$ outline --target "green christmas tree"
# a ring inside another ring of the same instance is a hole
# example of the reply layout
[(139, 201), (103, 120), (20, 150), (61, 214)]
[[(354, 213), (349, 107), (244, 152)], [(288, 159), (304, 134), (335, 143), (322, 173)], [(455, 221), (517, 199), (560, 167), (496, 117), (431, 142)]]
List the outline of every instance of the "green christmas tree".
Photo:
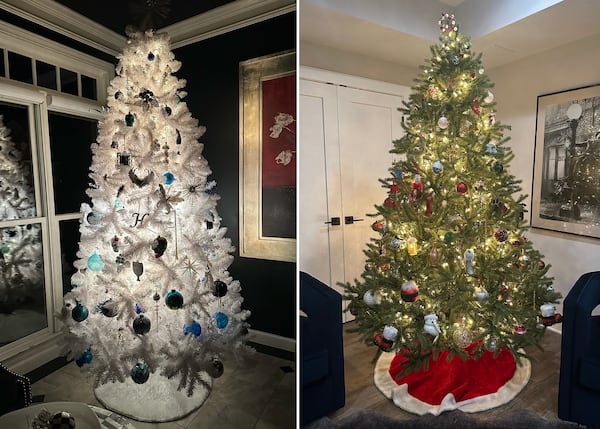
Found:
[(561, 295), (552, 289), (548, 266), (526, 236), (525, 210), (518, 180), (507, 171), (513, 156), (504, 133), (509, 127), (496, 120), (494, 96), (490, 90), (493, 86), (482, 65), (481, 54), (472, 54), (470, 38), (460, 33), (453, 15), (443, 14), (440, 20), (440, 42), (431, 47), (432, 56), (421, 69), (408, 101), (403, 106), (405, 135), (394, 143), (393, 153), (398, 154), (398, 160), (390, 167), (391, 176), (380, 181), (388, 193), (388, 198), (376, 207), (375, 221), (372, 226), (379, 234), (368, 243), (365, 252), (367, 259), (362, 279), (345, 285), (349, 311), (356, 316), (359, 331), (364, 341), (377, 344), (382, 351), (398, 351), (408, 359), (403, 374), (418, 370), (445, 350), (464, 359), (481, 357), (486, 350), (497, 353), (506, 347), (520, 363), (523, 347), (539, 343), (546, 327), (562, 319), (553, 307)]

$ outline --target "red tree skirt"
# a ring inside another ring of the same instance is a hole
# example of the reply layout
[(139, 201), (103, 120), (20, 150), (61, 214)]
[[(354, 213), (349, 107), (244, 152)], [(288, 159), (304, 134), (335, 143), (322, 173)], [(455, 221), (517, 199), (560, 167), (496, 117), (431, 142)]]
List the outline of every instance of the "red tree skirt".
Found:
[(486, 351), (479, 360), (470, 359), (465, 361), (455, 356), (449, 363), (446, 359), (449, 353), (443, 351), (435, 361), (431, 359), (429, 363), (429, 370), (421, 370), (396, 379), (396, 375), (402, 371), (405, 358), (399, 354), (383, 353), (377, 363), (374, 377), (376, 386), (399, 407), (419, 415), (428, 413), (437, 415), (444, 411), (458, 409), (468, 412), (476, 412), (496, 407), (512, 400), (528, 382), (530, 375), (530, 362), (524, 359), (521, 366), (517, 366), (511, 353), (503, 348), (495, 360), (494, 354)]

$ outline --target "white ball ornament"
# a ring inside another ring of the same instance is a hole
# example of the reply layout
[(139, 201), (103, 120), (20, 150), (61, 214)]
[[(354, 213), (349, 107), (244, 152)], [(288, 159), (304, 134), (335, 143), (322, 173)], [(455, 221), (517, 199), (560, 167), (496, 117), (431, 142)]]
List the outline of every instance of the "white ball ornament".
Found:
[(380, 299), (379, 294), (375, 291), (370, 290), (364, 293), (363, 300), (364, 302), (367, 306), (372, 307), (379, 304), (380, 303)]
[(441, 117), (440, 117), (438, 121), (438, 125), (441, 129), (445, 129), (448, 127), (449, 123), (447, 118), (443, 116)]
[(484, 102), (490, 104), (488, 103), (492, 103), (494, 100), (494, 96), (492, 92), (488, 91), (487, 96), (484, 98)]
[(396, 341), (398, 334), (398, 329), (392, 326), (385, 326), (383, 331), (383, 335), (384, 339), (385, 339), (392, 342)]
[(437, 174), (441, 173), (443, 170), (443, 166), (441, 162), (439, 161), (435, 161), (432, 165), (432, 171)]

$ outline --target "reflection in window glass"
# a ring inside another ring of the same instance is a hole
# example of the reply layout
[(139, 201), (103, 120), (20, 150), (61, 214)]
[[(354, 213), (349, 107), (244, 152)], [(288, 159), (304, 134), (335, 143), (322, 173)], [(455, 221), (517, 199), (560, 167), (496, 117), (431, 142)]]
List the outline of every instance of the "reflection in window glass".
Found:
[(29, 135), (29, 127), (28, 110), (26, 106), (15, 105), (6, 103), (0, 103), (0, 220), (21, 219), (35, 217), (36, 212), (31, 155), (31, 145)]
[(82, 97), (89, 98), (87, 99), (97, 100), (97, 92), (96, 79), (83, 75), (81, 75)]
[(61, 68), (60, 70), (61, 92), (74, 95), (78, 95), (77, 77), (77, 73), (66, 69)]
[(97, 131), (97, 124), (96, 120), (62, 114), (49, 111), (50, 141), (51, 155), (54, 184), (55, 210), (57, 214), (74, 213), (79, 212), (82, 201), (91, 204), (91, 200), (85, 193), (91, 180), (88, 175), (92, 157), (90, 145), (96, 141)]
[(46, 307), (44, 287), (44, 273), (40, 224), (27, 224), (22, 225), (0, 228), (0, 346), (4, 345), (47, 327)]
[(36, 61), (36, 67), (37, 85), (43, 87), (56, 90), (57, 88), (57, 77), (56, 66), (37, 60)]
[(33, 84), (33, 77), (32, 62), (31, 58), (9, 51), (8, 53), (9, 67), (10, 77), (11, 79), (31, 84)]

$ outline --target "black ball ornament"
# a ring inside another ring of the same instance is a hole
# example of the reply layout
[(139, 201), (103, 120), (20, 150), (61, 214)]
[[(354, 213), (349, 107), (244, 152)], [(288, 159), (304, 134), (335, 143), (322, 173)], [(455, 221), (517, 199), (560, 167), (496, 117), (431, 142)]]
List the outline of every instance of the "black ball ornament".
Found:
[(214, 282), (212, 294), (217, 297), (222, 297), (226, 295), (228, 289), (227, 284), (220, 280), (217, 280)]
[(224, 366), (222, 362), (217, 358), (213, 358), (210, 364), (207, 369), (207, 373), (213, 378), (218, 378), (222, 376), (224, 372)]
[(152, 249), (154, 252), (156, 258), (158, 258), (162, 256), (166, 250), (167, 246), (167, 239), (161, 236), (157, 236), (153, 242), (152, 243)]
[(148, 366), (146, 364), (137, 362), (133, 367), (130, 373), (130, 375), (133, 381), (138, 384), (144, 384), (148, 379), (150, 374)]
[(75, 429), (76, 425), (75, 418), (69, 413), (65, 411), (60, 411), (52, 416), (47, 425), (47, 429)]
[(135, 333), (141, 335), (143, 335), (149, 332), (151, 328), (151, 323), (150, 319), (149, 319), (142, 314), (140, 314), (133, 322), (133, 328)]
[(168, 308), (173, 309), (179, 309), (183, 307), (183, 295), (179, 292), (174, 289), (167, 293), (167, 294), (165, 298), (165, 302)]
[(116, 316), (118, 312), (117, 304), (111, 299), (108, 300), (98, 305), (98, 308), (101, 313), (105, 316), (111, 318)]

